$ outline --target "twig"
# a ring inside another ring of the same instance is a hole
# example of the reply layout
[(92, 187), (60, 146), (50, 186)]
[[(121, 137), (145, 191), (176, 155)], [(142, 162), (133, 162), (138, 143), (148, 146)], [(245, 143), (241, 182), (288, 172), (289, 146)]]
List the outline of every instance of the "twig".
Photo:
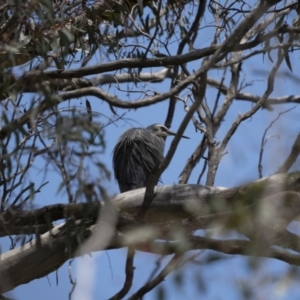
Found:
[[(32, 196), (31, 193), (28, 196), (18, 204), (16, 205), (15, 206), (16, 209), (21, 209), (24, 204), (24, 202), (25, 204), (27, 200), (28, 202), (28, 199)], [(40, 193), (42, 188), (50, 182), (48, 181), (43, 183), (35, 190), (33, 190), (33, 194)], [(34, 187), (34, 183), (33, 185), (29, 187), (32, 188)]]
[[(243, 255), (258, 257), (263, 257), (274, 258), (288, 263), (293, 265), (300, 266), (300, 255), (292, 253), (288, 250), (283, 250), (278, 248), (274, 248), (266, 245), (261, 245), (261, 247), (257, 247), (253, 242), (245, 240), (235, 239), (226, 240), (216, 239), (206, 237), (194, 236), (189, 236), (189, 246), (187, 250), (193, 250), (208, 249), (213, 250), (227, 254), (234, 255), (238, 254)], [(151, 252), (163, 255), (169, 255), (174, 253), (178, 253), (178, 249), (182, 249), (182, 243), (183, 242), (179, 241), (166, 242), (168, 243), (154, 242), (152, 243)], [(137, 249), (144, 251), (143, 245), (139, 246), (138, 244)]]
[(135, 270), (134, 264), (133, 266), (135, 252), (134, 247), (129, 246), (128, 249), (126, 262), (125, 271), (126, 276), (124, 284), (121, 290), (109, 299), (110, 300), (116, 300), (123, 299), (125, 296), (129, 291), (132, 286), (133, 279), (134, 273), (134, 268)]
[[(273, 120), (265, 130), (262, 138), (260, 151), (259, 155), (258, 170), (259, 174), (259, 178), (261, 178), (263, 177), (262, 170), (262, 160), (264, 149), (264, 145), (265, 145), (267, 141), (265, 138), (268, 131), (276, 122), (282, 115), (296, 108), (295, 107), (295, 106), (292, 108), (279, 113), (277, 117)], [(299, 151), (300, 149), (300, 136), (298, 136), (299, 138)], [(278, 172), (277, 170), (277, 173), (284, 173), (282, 172)], [(288, 169), (284, 172), (288, 171), (289, 167)], [(293, 152), (293, 148), (292, 148), (292, 152), (291, 153)], [(294, 145), (293, 147), (296, 145), (294, 143)], [(295, 142), (296, 143), (297, 139)], [(297, 156), (296, 157), (297, 159)]]
[[(196, 149), (188, 159), (186, 164), (180, 175), (179, 184), (186, 184), (194, 168), (204, 154), (205, 150), (207, 146), (207, 139), (204, 134), (201, 142), (200, 143), (197, 147)], [(199, 185), (199, 180), (198, 183)]]
[(269, 96), (273, 91), (274, 87), (275, 76), (284, 58), (284, 56), (282, 52), (282, 50), (278, 50), (278, 59), (276, 63), (273, 67), (269, 75), (268, 80), (267, 88), (265, 92), (261, 98), (253, 107), (253, 108), (244, 114), (238, 116), (238, 117), (232, 125), (231, 127), (225, 136), (219, 148), (219, 153), (223, 153), (225, 150), (229, 141), (241, 123), (252, 116), (262, 107)]
[(164, 280), (166, 276), (176, 268), (181, 258), (181, 255), (175, 254), (170, 261), (156, 277), (141, 288), (134, 294), (128, 299), (131, 300), (137, 300), (142, 298), (143, 296), (154, 288)]
[(275, 174), (284, 173), (288, 171), (292, 166), (297, 159), (300, 153), (300, 135), (299, 133), (293, 145), (290, 153), (286, 160), (283, 164), (278, 170)]
[(77, 284), (77, 280), (75, 279), (74, 281), (72, 277), (72, 273), (71, 273), (72, 271), (71, 266), (73, 262), (73, 260), (72, 258), (69, 262), (68, 270), (70, 283), (72, 286), (71, 291), (69, 293), (69, 300), (73, 299), (72, 298), (72, 295), (75, 289)]

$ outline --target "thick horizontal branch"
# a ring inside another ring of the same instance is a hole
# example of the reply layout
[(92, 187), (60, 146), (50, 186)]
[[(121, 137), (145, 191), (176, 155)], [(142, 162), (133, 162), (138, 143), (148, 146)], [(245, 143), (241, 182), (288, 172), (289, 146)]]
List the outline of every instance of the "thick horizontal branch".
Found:
[(24, 226), (15, 226), (12, 224), (5, 225), (7, 224), (1, 222), (0, 229), (0, 237), (2, 237), (14, 235), (26, 235), (37, 234), (41, 234), (45, 233), (50, 230), (53, 226), (51, 224), (50, 226), (45, 224), (36, 225)]
[[(76, 227), (74, 226), (72, 233), (69, 229), (67, 234), (64, 229), (64, 225), (59, 225), (43, 235), (37, 240), (28, 243), (20, 247), (1, 254), (0, 269), (0, 294), (10, 290), (17, 286), (28, 282), (36, 278), (42, 277), (57, 269), (72, 256), (69, 251), (76, 249), (78, 246), (78, 236), (76, 236)], [(77, 228), (78, 232), (80, 229)]]
[(71, 218), (74, 219), (81, 219), (85, 216), (97, 218), (98, 212), (100, 208), (101, 204), (98, 202), (91, 202), (87, 203), (80, 203), (58, 204), (51, 205), (45, 206), (41, 208), (32, 210), (18, 210), (8, 209), (7, 211), (0, 213), (1, 225), (6, 226), (12, 223), (16, 226), (20, 226), (24, 225), (27, 226), (37, 224), (46, 224), (49, 222), (57, 221), (58, 220)]
[(192, 61), (197, 60), (203, 57), (211, 55), (218, 49), (218, 45), (206, 48), (200, 49), (186, 54), (175, 56), (164, 57), (156, 58), (150, 58), (146, 59), (142, 58), (123, 59), (111, 62), (96, 64), (98, 65), (89, 66), (81, 68), (69, 70), (54, 70), (41, 72), (39, 71), (30, 71), (26, 73), (25, 78), (32, 77), (36, 78), (41, 76), (45, 78), (62, 79), (69, 79), (97, 74), (114, 71), (127, 68), (138, 68), (161, 67), (165, 67), (171, 65), (180, 65)]
[(136, 249), (141, 251), (154, 253), (166, 255), (183, 252), (189, 250), (195, 250), (208, 249), (231, 255), (238, 255), (236, 254), (278, 259), (292, 265), (300, 266), (300, 254), (294, 254), (288, 251), (276, 248), (269, 247), (265, 245), (264, 247), (257, 247), (253, 242), (245, 240), (236, 240), (238, 239), (230, 240), (223, 240), (204, 237), (196, 236), (190, 236), (187, 242), (186, 248), (183, 247), (182, 242), (178, 241), (164, 242), (166, 243), (156, 242), (152, 242), (151, 247), (147, 248), (147, 245), (139, 244)]
[[(101, 222), (99, 225), (88, 227), (84, 230), (79, 226), (73, 226), (71, 230), (67, 229), (65, 225), (56, 226), (52, 231), (41, 236), (37, 244), (36, 240), (21, 247), (7, 252), (1, 255), (0, 266), (0, 293), (4, 293), (19, 285), (44, 276), (57, 269), (70, 258), (77, 256), (76, 250), (84, 240), (90, 237), (92, 238), (91, 234), (96, 234), (98, 230), (97, 226), (101, 226)], [(300, 265), (300, 255), (291, 253), (287, 251), (266, 246), (258, 247), (255, 243), (244, 240), (218, 240), (210, 238), (193, 236), (185, 236), (184, 241), (156, 242), (157, 236), (144, 234), (140, 237), (135, 235), (131, 238), (127, 238), (123, 236), (118, 236), (112, 237), (110, 245), (105, 249), (110, 249), (134, 246), (136, 250), (145, 251), (162, 255), (173, 254), (180, 254), (190, 250), (209, 249), (232, 255), (235, 254), (266, 257), (278, 259), (293, 265)], [(97, 243), (92, 251), (104, 250), (100, 246), (97, 250)], [(101, 239), (97, 239), (101, 245)], [(86, 254), (81, 251), (81, 255)]]
[[(163, 101), (179, 93), (199, 76), (198, 71), (197, 72), (189, 76), (182, 81), (169, 91), (164, 93), (145, 98), (141, 100), (130, 102), (122, 100), (115, 96), (108, 93), (104, 90), (93, 86), (81, 88), (63, 93), (51, 99), (51, 101), (45, 100), (37, 107), (33, 111), (29, 111), (0, 130), (0, 139), (4, 139), (17, 129), (19, 129), (30, 120), (31, 115), (40, 114), (46, 110), (66, 100), (72, 99), (85, 96), (94, 96), (105, 101), (111, 106), (123, 108), (138, 108), (152, 105)], [(90, 74), (94, 74), (94, 72), (87, 71), (91, 68), (94, 70), (94, 65), (92, 67), (82, 68), (74, 70), (64, 70), (48, 71), (44, 72), (45, 78), (43, 79), (51, 78), (55, 79), (62, 78), (69, 79), (84, 76), (81, 72)], [(254, 96), (246, 94), (239, 93), (236, 98), (258, 102), (261, 97)], [(298, 97), (296, 96), (289, 97), (275, 100), (274, 104), (289, 102), (297, 102)], [(26, 75), (22, 80), (36, 80), (38, 76), (44, 76), (39, 72), (32, 76)], [(133, 59), (123, 60), (126, 61), (134, 61), (147, 62), (148, 60)], [(53, 72), (60, 74), (68, 74), (65, 76), (54, 77)], [(160, 66), (164, 65), (166, 66), (171, 64), (169, 62), (165, 64), (160, 63)], [(158, 58), (161, 59), (172, 59), (175, 57), (168, 57), (166, 58)], [(107, 64), (117, 64), (121, 61), (110, 63)], [(276, 29), (276, 34), (274, 32), (274, 37), (278, 33), (278, 29)], [(102, 68), (105, 64), (101, 64), (98, 68)], [(272, 101), (268, 100), (267, 104), (272, 104)], [(193, 52), (185, 55), (192, 55), (195, 52)], [(75, 77), (76, 72), (81, 73)], [(291, 30), (281, 29), (288, 32)], [(244, 48), (246, 44), (242, 44)], [(236, 51), (238, 47), (233, 49)], [(100, 73), (102, 72), (98, 71), (95, 73)]]
[[(286, 174), (276, 174), (242, 186), (228, 189), (195, 185), (171, 185), (157, 186), (155, 189), (155, 196), (152, 202), (151, 207), (154, 216), (158, 211), (177, 212), (184, 212), (190, 215), (206, 215), (212, 213), (229, 211), (237, 207), (242, 208), (253, 204), (265, 197), (271, 196), (283, 191), (289, 191), (300, 192), (300, 172)], [(144, 196), (145, 188), (134, 190), (118, 195), (112, 199), (113, 203), (121, 210), (132, 211), (141, 206)]]
[[(237, 208), (241, 209), (259, 202), (262, 198), (266, 198), (284, 191), (300, 192), (300, 172), (285, 174), (276, 174), (242, 186), (228, 189), (213, 187), (209, 187), (198, 185), (171, 185), (157, 186), (155, 189), (155, 195), (145, 221), (154, 222), (166, 222), (179, 220), (193, 216), (208, 216), (209, 214), (220, 213), (231, 211)], [(98, 202), (83, 203), (55, 204), (32, 210), (14, 210), (11, 208), (4, 212), (0, 213), (0, 232), (9, 232), (9, 226), (19, 227), (26, 226), (48, 225), (52, 227), (52, 222), (65, 219), (78, 219), (97, 218), (99, 210), (101, 210), (102, 204)], [(115, 196), (111, 201), (121, 212), (136, 213), (143, 203), (145, 188), (130, 191)], [(32, 233), (36, 233), (36, 228), (33, 227)]]
[(175, 95), (179, 93), (186, 87), (199, 77), (202, 71), (200, 69), (179, 83), (173, 88), (167, 92), (134, 102), (130, 102), (123, 100), (118, 99), (118, 97), (114, 96), (99, 88), (93, 87), (84, 88), (74, 91), (70, 91), (54, 97), (50, 99), (46, 99), (41, 102), (38, 106), (22, 115), (20, 118), (16, 119), (7, 125), (2, 127), (0, 131), (0, 140), (4, 139), (17, 129), (20, 128), (29, 121), (32, 115), (36, 115), (40, 114), (65, 100), (83, 96), (95, 96), (107, 102), (112, 106), (126, 108), (136, 108), (148, 106), (162, 101)]
[[(51, 78), (54, 79), (69, 79), (109, 72), (127, 68), (131, 69), (134, 68), (165, 67), (172, 65), (177, 66), (212, 55), (219, 49), (220, 45), (202, 48), (186, 54), (164, 57), (154, 58), (146, 58), (148, 59), (141, 58), (123, 59), (119, 60), (76, 69), (66, 70), (63, 69), (46, 71), (43, 72), (39, 71), (31, 71), (27, 72), (24, 78), (27, 80), (30, 77), (37, 78), (41, 77), (45, 79)], [(287, 33), (300, 33), (300, 29), (290, 28), (286, 26), (282, 26), (264, 35), (262, 34), (257, 36), (256, 39), (248, 43), (236, 45), (237, 44), (231, 45), (225, 49), (227, 54), (230, 50), (235, 52), (253, 48), (266, 41), (280, 34)]]
[[(249, 216), (242, 214), (240, 229), (250, 235), (254, 232), (264, 233), (264, 227), (268, 238), (263, 241), (268, 243), (270, 235), (276, 239), (276, 245), (281, 245), (280, 241), (284, 241), (283, 246), (291, 245), (291, 249), (299, 250), (299, 243), (297, 237), (293, 235), (284, 235), (283, 227), (279, 233), (272, 223), (273, 219), (279, 223), (290, 221), (291, 215), (299, 213), (300, 172), (288, 174), (277, 174), (240, 187), (225, 190), (217, 188), (194, 185), (180, 185), (160, 186), (156, 187), (155, 196), (147, 213), (144, 225), (151, 224), (147, 227), (136, 221), (134, 216), (128, 213), (137, 211), (143, 203), (145, 188), (127, 192), (116, 196), (111, 202), (122, 211), (128, 212), (125, 216), (120, 216), (117, 226), (118, 230), (128, 232), (120, 237), (113, 237), (106, 249), (128, 246), (137, 244), (137, 249), (151, 251), (158, 251), (151, 248), (156, 238), (177, 239), (172, 235), (175, 227), (169, 222), (180, 221), (184, 217), (194, 216), (181, 224), (189, 228), (193, 220), (199, 225), (206, 226), (218, 219), (218, 215), (210, 216), (205, 215), (213, 212), (222, 213), (220, 220), (225, 221), (224, 228), (232, 229), (230, 216), (236, 214), (225, 211), (239, 209), (259, 202), (268, 211), (277, 207), (278, 215), (270, 220), (260, 217), (256, 209)], [(7, 291), (18, 285), (44, 276), (60, 267), (66, 260), (77, 255), (78, 246), (93, 233), (101, 232), (101, 228), (108, 222), (100, 222), (93, 226), (98, 209), (106, 208), (96, 202), (88, 204), (61, 204), (49, 206), (37, 210), (23, 211), (13, 211), (2, 213), (1, 217), (7, 227), (15, 221), (19, 224), (33, 223), (51, 224), (52, 221), (64, 218), (68, 219), (65, 224), (54, 227), (48, 232), (40, 236), (36, 240), (0, 255), (0, 293)], [(181, 247), (180, 251), (192, 249), (212, 249), (226, 253), (251, 255), (254, 253), (244, 252), (249, 248), (250, 242), (244, 241), (233, 241), (230, 248), (224, 240), (219, 242), (201, 240), (201, 244), (183, 243), (190, 246), (186, 249)], [(298, 265), (297, 258), (279, 250), (270, 249), (270, 251), (259, 253), (263, 256), (274, 257)], [(254, 244), (258, 243), (266, 236), (263, 234), (253, 240)], [(92, 251), (103, 250), (102, 246), (97, 247), (97, 242)], [(257, 215), (258, 225), (251, 220)], [(101, 236), (96, 239), (101, 245)], [(161, 221), (165, 222), (166, 226), (157, 222)], [(77, 217), (83, 220), (74, 221)], [(143, 243), (139, 243), (139, 239), (143, 239)], [(289, 210), (285, 210), (287, 204)]]
[[(288, 96), (277, 97), (275, 98), (269, 97), (264, 104), (264, 107), (271, 105), (274, 105), (288, 103), (300, 103), (300, 95), (286, 95)], [(252, 94), (251, 93), (237, 92), (235, 99), (240, 100), (251, 101), (249, 102), (257, 103), (261, 98), (261, 96)], [(222, 94), (227, 95), (229, 88), (223, 83), (213, 78), (207, 78), (207, 83), (212, 86), (218, 89)]]
[[(1, 219), (6, 221), (6, 226), (14, 221), (20, 224), (26, 224), (26, 220), (30, 222), (47, 224), (55, 220), (63, 218), (69, 218), (66, 224), (57, 226), (41, 236), (37, 240), (2, 254), (0, 258), (0, 293), (4, 293), (18, 285), (46, 275), (55, 270), (71, 257), (76, 256), (78, 246), (93, 232), (101, 232), (102, 221), (93, 226), (97, 209), (102, 207), (98, 202), (88, 204), (82, 204), (54, 205), (35, 210), (28, 211), (6, 212), (1, 215)], [(278, 195), (283, 190), (290, 190), (293, 196), (292, 211), (299, 210), (299, 197), (297, 192), (300, 188), (300, 172), (288, 174), (277, 174), (241, 187), (224, 190), (216, 188), (191, 185), (156, 186), (155, 196), (146, 217), (147, 222), (153, 221), (157, 223), (160, 218), (165, 222), (182, 219), (183, 215), (188, 216), (203, 216), (213, 211), (222, 212), (238, 207), (252, 204), (262, 199), (264, 205), (271, 204), (275, 201), (274, 206), (278, 207), (278, 201), (271, 195)], [(114, 204), (122, 211), (133, 212), (140, 208), (144, 198), (145, 188), (119, 194), (110, 202)], [(203, 247), (227, 253), (252, 254), (244, 251), (248, 248), (245, 241), (233, 242), (232, 247), (224, 246), (227, 242), (222, 241), (203, 244), (203, 240), (201, 245), (188, 243), (190, 249), (197, 249)], [(152, 242), (156, 239), (172, 233), (172, 228), (166, 233), (166, 227), (160, 225), (151, 227), (146, 232), (139, 222), (137, 227), (142, 233), (143, 242), (140, 246), (151, 249)], [(126, 246), (134, 244), (139, 235), (133, 234), (133, 238), (128, 239), (124, 236), (112, 240), (108, 248), (113, 248)], [(120, 217), (117, 226), (119, 230), (128, 230), (128, 226), (132, 228), (136, 222), (134, 216)], [(263, 254), (297, 264), (296, 258), (272, 250), (271, 254)], [(255, 224), (248, 223), (254, 230), (258, 230)], [(82, 221), (72, 221), (76, 218), (84, 218)], [(90, 215), (95, 216), (92, 220), (87, 219)], [(284, 212), (283, 207), (279, 207), (279, 212)], [(148, 237), (151, 242), (145, 246)], [(93, 251), (100, 250), (95, 245)], [(102, 238), (96, 237), (100, 244)], [(273, 236), (277, 238), (277, 231)], [(266, 220), (262, 220), (264, 226)], [(245, 218), (245, 222), (250, 219)]]
[[(88, 87), (109, 84), (117, 84), (131, 82), (150, 82), (155, 83), (162, 82), (164, 79), (172, 77), (172, 69), (168, 68), (165, 68), (156, 72), (144, 72), (137, 74), (124, 73), (120, 74), (101, 74), (94, 77), (96, 78), (86, 79), (88, 78), (66, 79), (56, 79), (46, 80), (42, 82), (43, 86), (49, 86), (54, 87), (58, 91), (73, 91), (79, 89)], [(18, 85), (22, 85), (22, 93), (31, 93), (40, 92), (40, 86), (35, 83), (37, 82), (33, 79), (27, 80), (23, 83), (23, 79), (16, 76), (12, 74), (9, 74), (9, 78), (0, 77), (0, 81), (3, 80), (10, 81), (10, 85), (7, 89), (5, 94), (0, 95), (0, 101), (6, 99), (8, 94), (14, 90)]]
[[(51, 84), (56, 87), (58, 91), (65, 91), (66, 94), (63, 98), (70, 99), (83, 96), (89, 96), (91, 95), (106, 101), (108, 99), (108, 103), (115, 106), (125, 108), (136, 108), (153, 104), (154, 102), (145, 101), (146, 99), (140, 101), (130, 102), (117, 99), (103, 90), (96, 87), (98, 85), (127, 83), (136, 80), (143, 82), (160, 82), (167, 78), (172, 78), (172, 69), (164, 69), (160, 71), (148, 73), (148, 72), (138, 74), (133, 77), (130, 73), (116, 74), (107, 74), (99, 75), (94, 78), (89, 80), (80, 78), (76, 81), (62, 80), (51, 80)], [(268, 107), (271, 105), (277, 105), (287, 103), (300, 103), (300, 95), (286, 95), (288, 96), (277, 97), (275, 98), (269, 97), (264, 104), (264, 107)], [(213, 78), (207, 77), (207, 84), (218, 89), (222, 94), (227, 95), (229, 88), (223, 83)], [(251, 93), (237, 92), (235, 99), (240, 100), (248, 101), (256, 103), (261, 99), (261, 96), (252, 94)], [(31, 84), (33, 85), (25, 85), (24, 90), (25, 93), (29, 93), (38, 92), (38, 86)], [(24, 122), (21, 118), (18, 123), (18, 124), (27, 122), (28, 118), (26, 118)], [(6, 98), (0, 96), (0, 101)], [(20, 79), (14, 78), (14, 82)], [(47, 85), (47, 81), (42, 84)], [(66, 92), (72, 92), (73, 93), (66, 93)]]

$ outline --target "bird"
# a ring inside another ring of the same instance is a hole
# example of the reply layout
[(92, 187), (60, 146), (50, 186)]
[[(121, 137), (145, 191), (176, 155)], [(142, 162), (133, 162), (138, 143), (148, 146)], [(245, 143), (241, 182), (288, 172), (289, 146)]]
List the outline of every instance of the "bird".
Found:
[[(159, 166), (163, 159), (164, 148), (165, 144), (165, 138), (171, 135), (175, 136), (176, 132), (171, 131), (165, 126), (161, 124), (154, 124), (144, 128), (131, 128), (122, 134), (113, 150), (113, 166), (115, 177), (118, 183), (121, 193), (140, 188), (145, 187), (151, 172), (154, 168)], [(182, 135), (182, 138), (190, 139), (190, 138)]]

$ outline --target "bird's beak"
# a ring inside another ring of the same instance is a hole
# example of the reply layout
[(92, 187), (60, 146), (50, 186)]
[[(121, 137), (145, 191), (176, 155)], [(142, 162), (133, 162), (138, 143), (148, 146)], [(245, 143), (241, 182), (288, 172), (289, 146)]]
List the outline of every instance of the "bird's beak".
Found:
[[(167, 133), (169, 135), (173, 135), (174, 136), (178, 133), (168, 130)], [(182, 135), (181, 138), (190, 139), (189, 137)]]

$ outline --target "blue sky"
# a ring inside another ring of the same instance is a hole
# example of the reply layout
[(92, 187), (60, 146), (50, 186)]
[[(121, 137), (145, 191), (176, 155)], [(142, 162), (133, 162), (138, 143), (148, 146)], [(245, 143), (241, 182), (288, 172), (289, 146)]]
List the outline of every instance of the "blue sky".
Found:
[[(201, 295), (205, 299), (237, 300), (242, 299), (239, 287), (249, 284), (256, 292), (260, 299), (299, 299), (300, 290), (297, 284), (299, 280), (299, 272), (293, 277), (287, 275), (290, 269), (287, 264), (270, 259), (260, 259), (257, 269), (251, 269), (248, 258), (227, 256), (217, 262), (206, 264), (205, 259), (212, 251), (203, 251), (197, 258), (198, 263), (188, 263), (178, 272), (170, 276), (154, 291), (145, 296), (146, 300), (157, 299), (158, 290), (162, 286), (166, 289), (167, 299), (198, 299)], [(219, 186), (232, 187), (258, 179), (258, 157), (263, 131), (276, 116), (281, 112), (296, 105), (288, 105), (274, 106), (274, 111), (261, 110), (252, 118), (244, 122), (239, 128), (228, 146), (228, 153), (221, 162), (216, 179), (215, 185)], [(126, 257), (126, 249), (104, 251), (73, 260), (72, 269), (72, 276), (78, 280), (78, 285), (74, 293), (74, 299), (83, 299), (82, 293), (86, 292), (84, 299), (106, 299), (118, 291), (124, 283), (124, 268)], [(283, 116), (270, 131), (270, 138), (266, 145), (263, 160), (263, 175), (267, 176), (275, 172), (284, 160), (299, 131), (299, 107)], [(120, 121), (105, 128), (106, 150), (99, 158), (112, 171), (111, 152), (119, 136), (126, 130), (132, 127), (141, 127), (156, 123), (164, 123), (169, 102), (165, 102), (136, 110), (116, 110), (118, 114), (126, 113), (125, 118), (133, 121)], [(56, 274), (52, 273), (48, 276), (17, 288), (8, 295), (19, 300), (27, 299), (38, 300), (66, 299), (71, 289), (68, 276), (68, 262), (58, 272), (58, 286), (56, 282)], [(187, 160), (201, 140), (203, 134), (196, 132), (191, 122), (184, 134), (192, 139), (181, 141), (172, 162), (162, 176), (163, 184), (177, 183), (179, 175)], [(258, 71), (270, 71), (272, 64), (266, 57), (255, 57), (243, 66), (241, 76), (255, 79), (252, 86), (248, 86), (244, 91), (262, 95), (266, 87), (266, 76)], [(299, 72), (300, 68), (299, 53), (295, 52), (291, 58), (296, 80), (290, 80), (282, 72), (289, 72), (284, 62), (276, 79), (275, 89), (271, 96), (295, 95), (299, 94)], [(145, 283), (160, 257), (151, 254), (138, 252), (135, 257), (134, 264), (136, 268), (133, 285), (129, 295), (133, 293)], [(36, 196), (35, 203), (39, 206), (56, 203), (66, 203), (66, 194), (58, 192), (59, 178), (54, 170), (47, 173), (48, 185)], [(253, 104), (241, 101), (235, 101), (215, 139), (221, 141), (229, 127), (239, 114), (250, 109)], [(94, 122), (104, 123), (112, 114), (106, 103), (91, 96), (90, 100), (93, 110), (102, 114), (94, 118)], [(179, 101), (171, 129), (176, 131), (185, 115), (183, 104)], [(46, 161), (39, 159), (30, 174), (32, 180), (42, 181), (43, 167)], [(113, 177), (105, 185), (110, 195), (118, 194), (118, 186)], [(203, 160), (196, 167), (188, 183), (196, 183), (201, 170)], [(99, 178), (99, 170), (91, 164), (88, 168), (88, 176), (93, 179)], [(208, 86), (206, 97), (209, 104), (214, 102), (216, 91)], [(167, 90), (170, 85), (169, 80), (161, 84), (148, 84), (160, 90)], [(219, 78), (223, 75), (216, 71), (210, 71), (208, 77)], [(73, 105), (84, 106), (85, 99), (71, 101)], [(210, 32), (206, 31), (203, 35), (203, 39), (209, 41)], [(183, 278), (181, 287), (176, 280), (180, 273)], [(168, 150), (172, 138), (167, 138), (166, 151)], [(7, 249), (8, 244), (1, 241), (2, 249)], [(293, 168), (299, 170), (299, 159)], [(194, 62), (196, 70), (201, 62)], [(163, 260), (164, 264), (171, 258), (167, 257)], [(194, 250), (186, 255), (195, 254)], [(66, 103), (60, 107), (68, 107)], [(207, 289), (200, 289), (203, 285)]]

